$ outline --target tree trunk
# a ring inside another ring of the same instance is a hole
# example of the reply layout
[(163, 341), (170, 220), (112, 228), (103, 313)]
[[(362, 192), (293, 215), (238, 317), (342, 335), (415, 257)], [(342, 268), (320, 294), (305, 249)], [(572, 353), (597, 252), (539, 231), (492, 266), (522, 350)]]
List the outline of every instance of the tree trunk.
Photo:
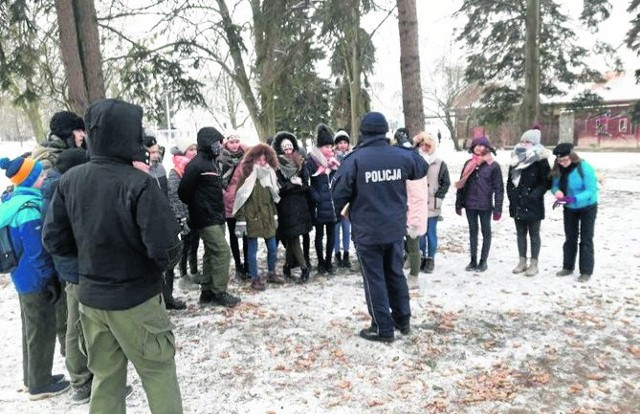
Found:
[(90, 103), (105, 97), (105, 92), (96, 12), (93, 0), (55, 0), (60, 37), (60, 49), (67, 77), (69, 91), (70, 107), (78, 115), (83, 116), (84, 112)]
[(39, 105), (37, 101), (33, 101), (27, 103), (23, 109), (28, 118), (34, 134), (37, 143), (42, 143), (46, 138), (45, 133), (40, 114)]
[(415, 135), (424, 130), (424, 111), (420, 71), (419, 46), (418, 26), (416, 10), (416, 0), (397, 0), (398, 14), (398, 21), (401, 53), (400, 62), (403, 95), (403, 108), (405, 120), (405, 126), (410, 132), (410, 134)]
[(530, 129), (534, 122), (538, 121), (539, 117), (539, 100), (540, 78), (539, 44), (540, 30), (540, 4), (539, 0), (527, 0), (526, 25), (525, 80), (525, 86), (521, 110), (521, 127), (522, 131)]
[[(94, 0), (74, 0), (74, 7), (77, 24), (77, 28), (79, 43), (79, 47), (88, 99), (89, 104), (101, 99), (105, 99), (105, 92), (99, 34)], [(83, 117), (84, 111), (78, 114)]]
[(351, 122), (351, 134), (355, 137), (359, 137), (359, 124), (361, 115), (361, 74), (362, 70), (361, 55), (361, 46), (359, 37), (360, 27), (360, 0), (356, 0), (353, 4), (354, 5), (351, 10), (353, 22), (352, 28), (353, 32), (350, 49), (351, 53), (349, 66), (350, 72), (349, 82), (350, 94)]

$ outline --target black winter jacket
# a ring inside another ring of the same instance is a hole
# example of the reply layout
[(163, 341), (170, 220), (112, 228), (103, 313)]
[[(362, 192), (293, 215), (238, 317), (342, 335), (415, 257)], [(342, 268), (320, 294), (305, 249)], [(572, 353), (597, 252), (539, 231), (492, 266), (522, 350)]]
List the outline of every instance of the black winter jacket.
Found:
[(507, 183), (507, 196), (509, 200), (509, 213), (511, 217), (517, 220), (530, 221), (537, 221), (545, 218), (544, 194), (552, 185), (549, 177), (550, 167), (547, 157), (534, 163), (522, 170), (519, 183), (517, 187), (513, 184), (512, 179), (514, 168), (512, 165), (509, 169)]
[(142, 108), (116, 99), (105, 99), (92, 104), (87, 111), (85, 119), (89, 136), (90, 161), (70, 170), (62, 176), (50, 207), (43, 229), (43, 243), (50, 253), (65, 256), (77, 254), (79, 265), (78, 301), (96, 309), (123, 310), (136, 306), (162, 292), (162, 271), (176, 263), (182, 247), (178, 238), (179, 229), (164, 195), (153, 178), (132, 166), (132, 161), (142, 149)]
[[(296, 175), (301, 179), (302, 185), (293, 184), (290, 180), (284, 177), (281, 170), (277, 170), (278, 183), (280, 187), (279, 194), (281, 198), (277, 206), (279, 219), (277, 233), (279, 239), (284, 240), (296, 237), (310, 232), (313, 226), (312, 205), (310, 191), (308, 183), (309, 176), (307, 171), (303, 165)], [(284, 156), (280, 156), (280, 163), (286, 163)]]
[(211, 150), (211, 142), (204, 140), (214, 138), (198, 136), (198, 153), (187, 165), (178, 189), (179, 198), (188, 205), (190, 224), (194, 229), (199, 229), (214, 225), (221, 225), (226, 223), (222, 186), (222, 178)]

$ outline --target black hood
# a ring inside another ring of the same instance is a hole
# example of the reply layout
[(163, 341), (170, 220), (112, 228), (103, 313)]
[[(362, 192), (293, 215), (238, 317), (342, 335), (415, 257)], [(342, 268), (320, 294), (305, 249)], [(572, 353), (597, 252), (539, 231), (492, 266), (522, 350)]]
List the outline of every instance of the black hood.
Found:
[(293, 147), (295, 152), (299, 152), (299, 145), (296, 137), (294, 134), (287, 131), (280, 131), (273, 137), (273, 141), (271, 145), (273, 147), (277, 154), (283, 154), (281, 146), (283, 139), (287, 139), (292, 142)]
[(214, 155), (211, 146), (217, 142), (221, 143), (223, 141), (224, 137), (216, 128), (212, 127), (203, 127), (198, 131), (197, 136), (197, 143), (198, 151), (206, 154), (211, 159)]
[(94, 103), (85, 111), (85, 123), (88, 135), (87, 139), (89, 153), (93, 156), (102, 156), (116, 158), (129, 162), (140, 158), (140, 154), (144, 153), (143, 142), (143, 130), (142, 123), (143, 111), (142, 107), (116, 99), (104, 99)]

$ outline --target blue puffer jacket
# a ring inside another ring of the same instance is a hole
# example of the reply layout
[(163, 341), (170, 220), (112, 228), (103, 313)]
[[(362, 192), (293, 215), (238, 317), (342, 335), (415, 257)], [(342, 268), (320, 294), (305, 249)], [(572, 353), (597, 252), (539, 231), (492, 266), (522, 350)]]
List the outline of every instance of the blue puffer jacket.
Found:
[[(567, 183), (567, 190), (564, 195), (576, 197), (576, 201), (565, 205), (566, 208), (573, 209), (581, 209), (598, 203), (598, 185), (595, 171), (592, 166), (582, 159), (577, 165), (568, 172)], [(554, 176), (552, 182), (551, 193), (554, 194), (560, 189), (560, 176)], [(581, 175), (579, 169), (583, 169)]]
[(336, 211), (341, 211), (347, 203), (351, 203), (349, 217), (352, 224), (352, 235), (354, 242), (366, 245), (374, 245), (394, 243), (403, 239), (407, 232), (407, 201), (406, 180), (414, 180), (422, 178), (427, 174), (428, 166), (426, 162), (417, 152), (410, 149), (389, 145), (384, 134), (378, 135), (362, 135), (360, 144), (343, 161), (335, 176), (332, 188)]
[[(18, 266), (11, 274), (13, 282), (18, 293), (23, 294), (42, 292), (46, 290), (47, 281), (56, 275), (51, 257), (44, 249), (41, 241), (42, 219), (40, 209), (43, 201), (41, 191), (33, 188), (25, 188), (17, 186), (9, 199), (0, 205), (0, 227), (10, 225), (10, 236), (14, 246), (16, 254), (19, 258)], [(36, 208), (21, 208), (27, 201), (36, 204)]]
[(320, 165), (310, 156), (305, 163), (305, 167), (310, 178), (310, 188), (312, 200), (315, 208), (314, 215), (314, 224), (323, 224), (338, 222), (338, 213), (335, 208), (331, 192), (331, 182), (335, 174), (334, 170), (328, 175), (324, 173), (314, 176)]

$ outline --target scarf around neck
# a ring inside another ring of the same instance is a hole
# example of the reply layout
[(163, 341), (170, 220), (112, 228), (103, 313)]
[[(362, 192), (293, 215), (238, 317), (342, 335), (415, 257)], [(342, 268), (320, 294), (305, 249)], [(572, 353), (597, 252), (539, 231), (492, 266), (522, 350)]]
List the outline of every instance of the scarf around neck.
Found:
[(473, 154), (471, 160), (467, 164), (463, 171), (460, 181), (456, 182), (454, 185), (457, 189), (461, 189), (465, 186), (467, 181), (475, 169), (482, 165), (483, 163), (487, 163), (489, 165), (494, 162), (491, 152), (487, 152), (486, 154), (482, 155)]
[(328, 175), (333, 171), (337, 170), (340, 165), (340, 163), (334, 156), (327, 159), (318, 147), (314, 147), (309, 154), (312, 158), (318, 165), (318, 169), (316, 171), (312, 176), (316, 176), (324, 173)]
[(548, 156), (548, 152), (545, 147), (539, 144), (531, 146), (527, 146), (520, 143), (515, 146), (511, 156), (510, 166), (513, 166), (511, 180), (516, 188), (519, 184), (522, 170), (527, 168), (536, 162), (547, 157)]
[(183, 155), (177, 155), (177, 154), (173, 156), (174, 171), (175, 170), (179, 177), (183, 177), (186, 166), (191, 160), (191, 159)]
[(237, 189), (232, 212), (233, 216), (246, 203), (253, 191), (256, 181), (260, 183), (265, 188), (269, 189), (271, 195), (274, 202), (276, 203), (280, 202), (279, 189), (275, 172), (269, 165), (262, 167), (254, 164), (252, 172), (245, 180), (241, 187)]

